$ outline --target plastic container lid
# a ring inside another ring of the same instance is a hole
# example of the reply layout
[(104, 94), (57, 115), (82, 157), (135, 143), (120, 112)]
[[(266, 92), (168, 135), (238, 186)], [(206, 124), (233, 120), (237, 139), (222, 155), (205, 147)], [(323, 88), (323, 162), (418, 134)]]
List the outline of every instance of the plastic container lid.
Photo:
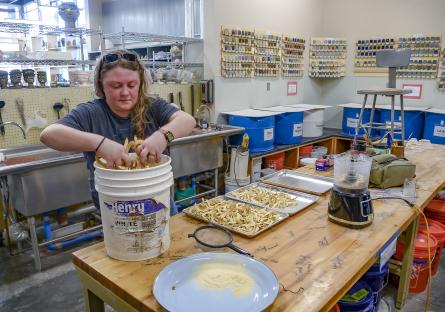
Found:
[(269, 117), (281, 114), (283, 112), (278, 112), (266, 111), (251, 109), (244, 109), (242, 110), (225, 112), (221, 112), (221, 114), (231, 115), (234, 116), (249, 117), (258, 118)]
[(432, 212), (439, 213), (443, 214), (445, 218), (445, 200), (437, 199), (433, 199), (428, 205), (425, 209)]
[(304, 158), (300, 159), (300, 162), (301, 164), (306, 166), (307, 165), (315, 164), (315, 163), (317, 159), (318, 158)]
[[(421, 232), (418, 232), (415, 241), (414, 258), (421, 259), (428, 259), (428, 248), (427, 235)], [(403, 241), (397, 240), (397, 251), (395, 257), (396, 259), (401, 260), (403, 257), (405, 249), (405, 245)], [(429, 240), (430, 248), (430, 254), (432, 258), (436, 252), (438, 246), (438, 242), (436, 238), (432, 235), (430, 235), (430, 242)]]
[[(445, 226), (438, 222), (431, 219), (428, 219), (428, 225), (429, 233), (435, 237), (438, 241), (438, 243), (442, 245), (445, 241)], [(419, 224), (419, 226), (418, 231), (427, 234), (427, 227), (423, 218), (422, 218)]]

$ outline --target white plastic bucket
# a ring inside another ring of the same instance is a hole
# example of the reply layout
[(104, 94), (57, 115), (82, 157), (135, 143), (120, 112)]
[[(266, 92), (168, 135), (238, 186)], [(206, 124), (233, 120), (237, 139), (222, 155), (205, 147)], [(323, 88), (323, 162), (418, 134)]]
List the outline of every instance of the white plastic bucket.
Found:
[(303, 137), (317, 137), (322, 136), (323, 132), (324, 116), (324, 110), (322, 109), (316, 109), (314, 110), (305, 111), (304, 113), (303, 126)]
[(244, 151), (240, 151), (242, 150), (238, 148), (232, 148), (231, 152), (230, 169), (230, 178), (234, 179), (237, 178), (245, 178), (249, 175), (247, 175), (248, 168), (249, 152), (248, 150)]
[(113, 258), (126, 261), (137, 261), (144, 260), (159, 256), (169, 248), (170, 242), (169, 220), (170, 216), (170, 188), (173, 183), (173, 175), (171, 170), (164, 169), (169, 166), (171, 160), (168, 156), (162, 155), (161, 164), (152, 168), (129, 170), (116, 170), (103, 168), (95, 162), (95, 185), (97, 192), (98, 190), (104, 236), (105, 248), (108, 255)]
[(235, 190), (243, 186), (250, 184), (250, 176), (245, 177), (243, 178), (233, 179), (226, 175), (225, 178), (225, 193), (227, 193)]

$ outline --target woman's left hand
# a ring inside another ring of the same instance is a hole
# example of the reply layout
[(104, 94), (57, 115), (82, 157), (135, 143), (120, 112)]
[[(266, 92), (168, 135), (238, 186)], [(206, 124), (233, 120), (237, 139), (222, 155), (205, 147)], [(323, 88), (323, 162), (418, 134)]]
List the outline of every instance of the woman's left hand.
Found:
[(146, 139), (143, 142), (136, 150), (136, 154), (137, 153), (141, 162), (146, 163), (156, 163), (160, 161), (162, 152), (164, 151), (167, 146), (167, 141), (162, 133), (157, 131), (150, 136)]

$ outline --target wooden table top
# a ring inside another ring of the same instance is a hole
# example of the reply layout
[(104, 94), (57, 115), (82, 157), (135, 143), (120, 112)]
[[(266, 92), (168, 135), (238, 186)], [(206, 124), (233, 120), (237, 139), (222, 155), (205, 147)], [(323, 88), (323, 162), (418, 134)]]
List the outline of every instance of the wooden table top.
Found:
[[(416, 218), (417, 213), (401, 200), (388, 199), (374, 201), (375, 219), (371, 225), (360, 230), (346, 228), (329, 222), (327, 218), (328, 196), (322, 196), (319, 202), (254, 238), (250, 239), (234, 235), (236, 244), (250, 252), (274, 271), (280, 283), (280, 291), (276, 301), (267, 311), (312, 311), (329, 310), (374, 262), (378, 252), (390, 238), (407, 227)], [(127, 262), (115, 260), (107, 256), (103, 242), (91, 246), (73, 253), (73, 263), (138, 310), (143, 311), (164, 311), (152, 295), (152, 286), (156, 275), (168, 264), (176, 260), (202, 251), (196, 245), (194, 239), (187, 238), (201, 223), (180, 213), (171, 219), (171, 245), (168, 251), (161, 256), (153, 259), (137, 262)], [(407, 152), (407, 157), (417, 164), (418, 196), (415, 205), (423, 209), (445, 182), (445, 172), (440, 165), (445, 158), (445, 146), (434, 146), (435, 149), (421, 152)]]

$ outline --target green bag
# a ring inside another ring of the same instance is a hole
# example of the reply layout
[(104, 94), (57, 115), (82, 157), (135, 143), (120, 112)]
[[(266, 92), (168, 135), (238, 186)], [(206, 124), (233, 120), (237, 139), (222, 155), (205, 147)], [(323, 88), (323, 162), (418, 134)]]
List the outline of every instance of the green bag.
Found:
[(371, 169), (369, 186), (384, 189), (403, 185), (405, 179), (412, 179), (415, 175), (416, 165), (404, 158), (398, 158), (391, 154), (385, 154), (381, 155), (377, 155), (373, 157)]

